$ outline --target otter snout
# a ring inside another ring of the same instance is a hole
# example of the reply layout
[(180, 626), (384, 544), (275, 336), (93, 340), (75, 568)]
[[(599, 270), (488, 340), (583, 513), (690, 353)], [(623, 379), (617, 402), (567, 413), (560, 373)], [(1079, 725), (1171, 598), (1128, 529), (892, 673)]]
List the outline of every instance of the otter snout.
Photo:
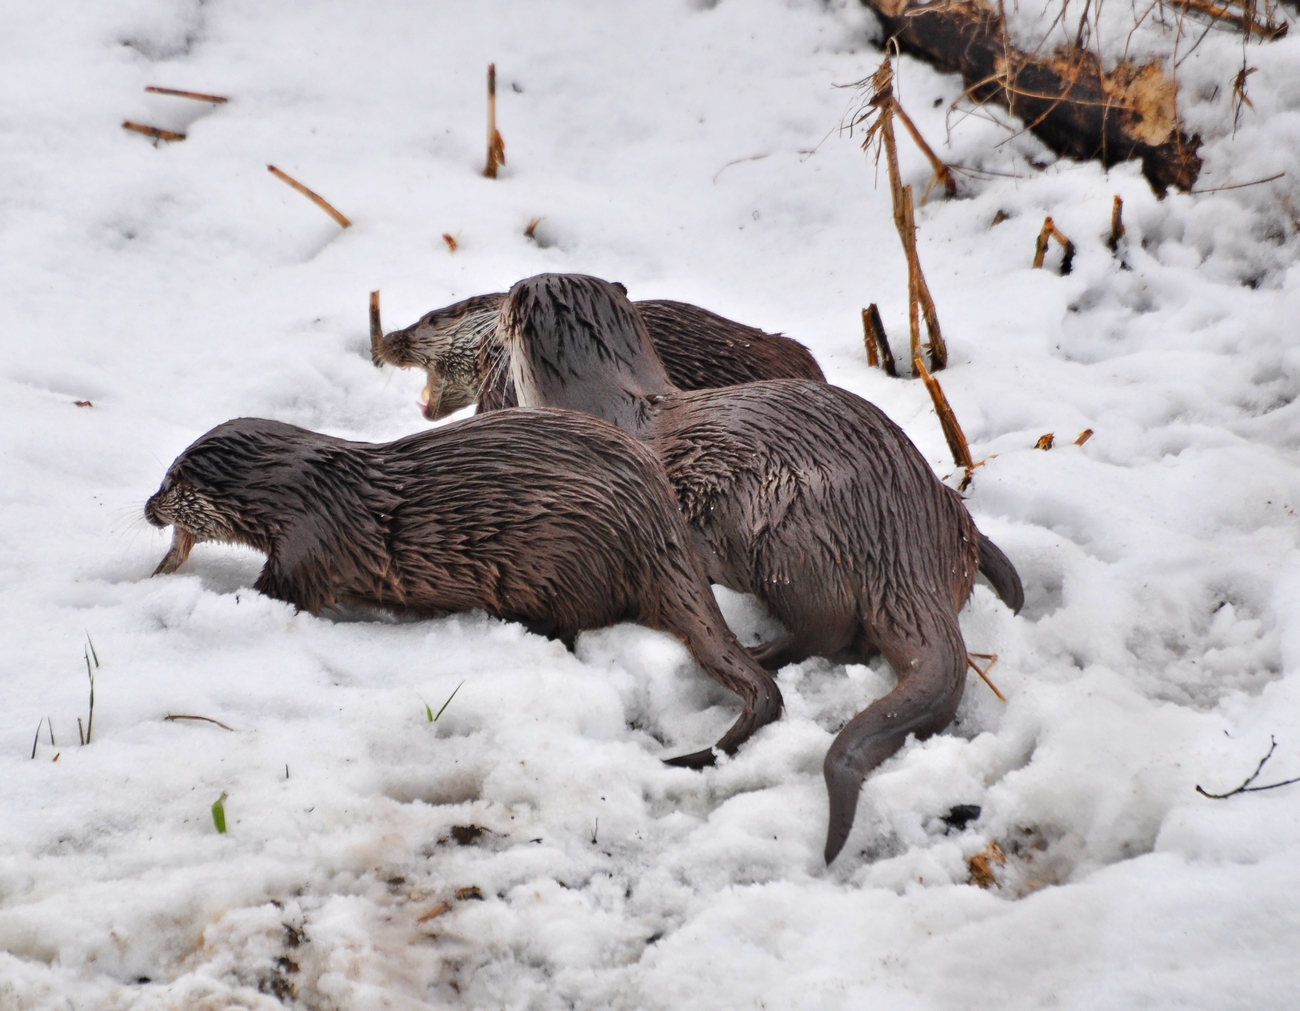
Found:
[(144, 514), (147, 521), (156, 527), (163, 528), (172, 524), (173, 520), (163, 501), (164, 493), (160, 490), (148, 499), (144, 508)]

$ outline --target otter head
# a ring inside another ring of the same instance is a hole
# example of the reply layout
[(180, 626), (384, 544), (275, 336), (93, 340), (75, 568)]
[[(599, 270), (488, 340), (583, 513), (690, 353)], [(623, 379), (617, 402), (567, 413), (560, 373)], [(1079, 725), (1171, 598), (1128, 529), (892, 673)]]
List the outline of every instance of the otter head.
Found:
[(171, 465), (159, 489), (146, 502), (144, 512), (147, 521), (158, 528), (173, 526), (173, 543), (153, 574), (171, 574), (184, 563), (196, 543), (207, 541), (243, 544), (265, 552), (278, 525), (275, 507), (276, 470), (290, 474), (295, 468), (298, 429), (281, 423), (256, 419), (237, 419), (214, 428), (186, 449)]
[(506, 295), (498, 293), (474, 297), (431, 312), (407, 328), (372, 338), (372, 360), (377, 367), (389, 364), (403, 368), (418, 367), (426, 371), (427, 383), (420, 397), (419, 408), (427, 420), (435, 421), (476, 402), (480, 383), (479, 348), (483, 337), (495, 331), (499, 309)]

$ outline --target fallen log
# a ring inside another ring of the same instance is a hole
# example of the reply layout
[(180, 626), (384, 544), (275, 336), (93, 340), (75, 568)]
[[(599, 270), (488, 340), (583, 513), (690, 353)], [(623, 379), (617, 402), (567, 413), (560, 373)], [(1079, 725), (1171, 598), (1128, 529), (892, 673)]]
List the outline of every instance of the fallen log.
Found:
[(879, 17), (886, 39), (895, 39), (901, 51), (922, 59), (943, 71), (961, 73), (968, 97), (979, 103), (996, 102), (1024, 121), (1027, 128), (1056, 153), (1081, 160), (1099, 159), (1106, 167), (1135, 158), (1142, 161), (1144, 175), (1160, 195), (1172, 186), (1187, 192), (1200, 174), (1199, 135), (1188, 136), (1181, 128), (1176, 111), (1176, 83), (1157, 62), (1141, 65), (1125, 62), (1106, 74), (1096, 54), (1072, 45), (1059, 48), (1053, 54), (1038, 55), (1019, 50), (1010, 43), (1004, 17), (984, 0), (861, 0)]

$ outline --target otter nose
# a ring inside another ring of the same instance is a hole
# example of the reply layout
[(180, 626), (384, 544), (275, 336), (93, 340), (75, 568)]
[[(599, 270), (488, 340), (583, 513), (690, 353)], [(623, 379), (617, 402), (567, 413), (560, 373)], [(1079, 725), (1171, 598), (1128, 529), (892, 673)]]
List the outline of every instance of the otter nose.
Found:
[(170, 525), (170, 520), (165, 517), (159, 501), (161, 493), (155, 493), (146, 503), (144, 510), (146, 520), (151, 524), (160, 528)]

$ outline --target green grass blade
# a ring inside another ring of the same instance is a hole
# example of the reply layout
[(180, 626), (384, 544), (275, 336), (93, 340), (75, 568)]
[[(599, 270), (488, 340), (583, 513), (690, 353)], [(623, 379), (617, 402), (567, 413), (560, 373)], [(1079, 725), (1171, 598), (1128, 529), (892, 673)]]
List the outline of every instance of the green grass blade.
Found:
[(227, 793), (223, 792), (219, 798), (213, 803), (211, 809), (213, 821), (217, 831), (220, 834), (225, 834), (227, 830), (224, 806), (224, 801), (227, 797)]
[(451, 694), (441, 707), (437, 714), (432, 716), (432, 721), (436, 722), (447, 708), (465, 682), (463, 680)]

